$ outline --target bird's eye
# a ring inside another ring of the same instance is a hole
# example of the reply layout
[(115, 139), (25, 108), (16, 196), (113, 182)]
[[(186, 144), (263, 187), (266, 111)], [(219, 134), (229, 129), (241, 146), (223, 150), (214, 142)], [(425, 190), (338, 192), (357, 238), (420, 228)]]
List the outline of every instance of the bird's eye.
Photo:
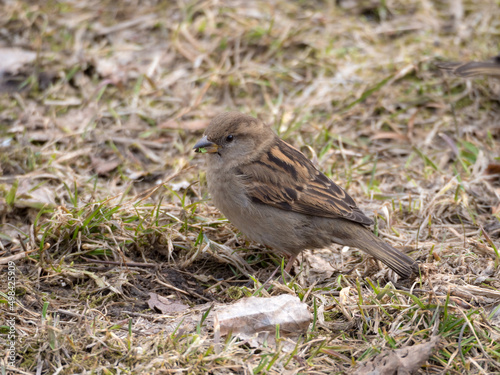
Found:
[(232, 142), (234, 138), (233, 135), (229, 135), (226, 137), (226, 141), (228, 142)]

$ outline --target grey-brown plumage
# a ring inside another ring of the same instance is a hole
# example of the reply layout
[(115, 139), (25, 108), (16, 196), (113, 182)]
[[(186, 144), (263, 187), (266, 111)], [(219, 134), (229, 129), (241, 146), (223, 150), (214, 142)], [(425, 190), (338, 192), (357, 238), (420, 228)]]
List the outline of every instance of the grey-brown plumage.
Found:
[(341, 188), (323, 174), (299, 151), (279, 138), (270, 128), (255, 118), (236, 112), (228, 112), (217, 116), (211, 121), (203, 137), (194, 147), (196, 152), (207, 152), (207, 179), (209, 191), (215, 205), (237, 228), (251, 239), (291, 256), (286, 268), (288, 272), (298, 254), (303, 250), (327, 247), (333, 243), (359, 248), (383, 262), (402, 277), (410, 277), (418, 272), (418, 266), (415, 261), (375, 236), (366, 226), (373, 223), (357, 206), (353, 199)]
[(440, 63), (436, 65), (443, 70), (449, 71), (458, 76), (462, 77), (467, 78), (475, 76), (482, 75), (494, 77), (500, 79), (500, 54), (489, 61), (479, 62), (475, 61), (469, 62), (462, 62)]

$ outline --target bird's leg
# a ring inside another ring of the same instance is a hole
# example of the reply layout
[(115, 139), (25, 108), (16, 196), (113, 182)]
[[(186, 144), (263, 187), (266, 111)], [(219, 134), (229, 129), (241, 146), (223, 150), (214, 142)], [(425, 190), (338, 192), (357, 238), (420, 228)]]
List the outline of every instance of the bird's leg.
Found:
[(278, 266), (273, 272), (269, 278), (263, 283), (263, 287), (274, 278), (275, 275), (280, 268), (280, 266)]
[[(298, 255), (291, 255), (289, 258), (287, 263), (285, 269), (284, 269), (286, 273), (290, 274), (290, 272), (294, 262), (296, 259)], [(278, 266), (273, 272), (269, 278), (267, 279), (263, 285), (264, 286), (273, 279), (276, 273), (280, 270), (281, 266)]]
[(292, 255), (291, 255), (286, 265), (285, 270), (289, 275), (291, 270), (291, 269), (298, 255), (299, 254), (294, 254)]

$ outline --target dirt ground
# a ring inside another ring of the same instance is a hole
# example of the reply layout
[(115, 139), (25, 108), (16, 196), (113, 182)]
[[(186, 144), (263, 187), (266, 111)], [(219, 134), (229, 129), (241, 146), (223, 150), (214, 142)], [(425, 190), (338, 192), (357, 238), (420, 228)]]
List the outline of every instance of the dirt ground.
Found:
[[(417, 374), (500, 374), (500, 63), (466, 79), (437, 67), (446, 62), (486, 61), (500, 53), (500, 2), (489, 0), (397, 1), (354, 0), (320, 1), (230, 1), (10, 1), (0, 4), (0, 302), (0, 369), (8, 374), (367, 374), (371, 366), (388, 375), (398, 367)], [(279, 274), (263, 286), (283, 258), (242, 235), (214, 207), (207, 192), (202, 156), (191, 151), (212, 117), (226, 110), (236, 110), (261, 118), (288, 142), (303, 151), (329, 177), (346, 189), (365, 213), (375, 221), (375, 233), (422, 264), (422, 274), (416, 280), (404, 280), (362, 252), (340, 246), (303, 253), (289, 278)], [(295, 296), (306, 305), (313, 318), (306, 331), (290, 334), (276, 330), (268, 342), (242, 339), (233, 332), (221, 336), (214, 313), (250, 295), (269, 298), (285, 294)]]

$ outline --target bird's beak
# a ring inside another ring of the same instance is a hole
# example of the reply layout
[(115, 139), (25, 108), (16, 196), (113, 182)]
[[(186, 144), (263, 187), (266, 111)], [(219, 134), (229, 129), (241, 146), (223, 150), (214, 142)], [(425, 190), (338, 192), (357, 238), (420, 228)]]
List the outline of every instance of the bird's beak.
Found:
[(206, 135), (195, 144), (193, 148), (195, 152), (202, 153), (214, 153), (218, 152), (218, 145), (212, 142), (207, 139)]

